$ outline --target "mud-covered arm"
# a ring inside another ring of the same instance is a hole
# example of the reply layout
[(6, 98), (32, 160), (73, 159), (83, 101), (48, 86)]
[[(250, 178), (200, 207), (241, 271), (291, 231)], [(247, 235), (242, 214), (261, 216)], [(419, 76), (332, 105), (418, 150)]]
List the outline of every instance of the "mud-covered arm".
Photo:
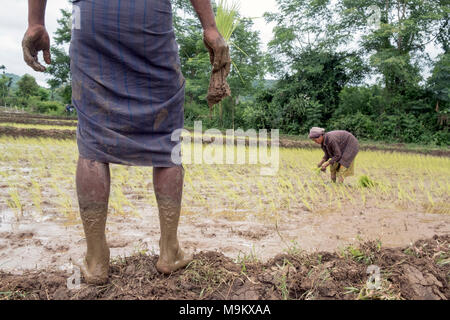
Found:
[(210, 0), (190, 0), (196, 12), (204, 30), (204, 39), (205, 45), (210, 54), (210, 59), (213, 66), (213, 72), (216, 72), (223, 68), (229, 73), (231, 62), (228, 45), (227, 44), (218, 30), (215, 19)]
[(327, 161), (330, 157), (327, 151), (326, 147), (323, 148), (324, 154), (324, 155), (321, 161), (321, 165), (322, 164)]
[(328, 142), (328, 145), (330, 149), (330, 155), (331, 159), (329, 162), (330, 165), (332, 165), (340, 160), (342, 156), (342, 153), (336, 140), (332, 138), (330, 138)]
[(205, 31), (210, 29), (214, 30), (215, 28), (217, 31), (217, 25), (216, 27), (215, 19), (210, 0), (190, 0), (198, 16), (203, 28)]
[(28, 0), (28, 28), (22, 41), (23, 54), (25, 62), (36, 71), (45, 72), (45, 67), (38, 62), (38, 53), (42, 50), (44, 59), (47, 64), (51, 64), (50, 45), (50, 39), (45, 26), (45, 18), (46, 0)]

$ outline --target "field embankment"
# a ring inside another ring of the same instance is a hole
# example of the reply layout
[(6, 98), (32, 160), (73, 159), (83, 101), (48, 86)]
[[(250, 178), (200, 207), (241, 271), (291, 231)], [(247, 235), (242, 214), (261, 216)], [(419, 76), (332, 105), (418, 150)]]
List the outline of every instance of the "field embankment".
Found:
[[(245, 300), (314, 299), (338, 299), (342, 300), (365, 299), (411, 299), (446, 300), (450, 299), (449, 277), (450, 269), (450, 236), (436, 236), (431, 239), (417, 241), (413, 245), (400, 248), (384, 248), (375, 242), (362, 243), (357, 247), (348, 247), (341, 252), (327, 252), (307, 253), (293, 249), (286, 253), (278, 255), (264, 263), (250, 259), (233, 260), (217, 252), (202, 252), (195, 255), (193, 262), (185, 269), (166, 276), (158, 273), (155, 266), (158, 256), (140, 253), (124, 258), (115, 259), (112, 263), (109, 283), (102, 286), (82, 285), (77, 289), (68, 290), (67, 279), (72, 275), (68, 272), (43, 270), (29, 272), (19, 275), (0, 272), (0, 299), (48, 300), (54, 299), (203, 299)], [(373, 275), (369, 270), (376, 270)]]

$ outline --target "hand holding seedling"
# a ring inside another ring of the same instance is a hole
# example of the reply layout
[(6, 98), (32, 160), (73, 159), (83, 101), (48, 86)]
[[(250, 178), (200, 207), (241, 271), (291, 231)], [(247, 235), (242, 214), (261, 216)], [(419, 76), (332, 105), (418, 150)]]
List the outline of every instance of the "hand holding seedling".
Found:
[(190, 0), (201, 22), (204, 32), (204, 43), (209, 52), (210, 57), (210, 61), (213, 67), (207, 96), (207, 101), (210, 108), (221, 101), (226, 97), (231, 95), (231, 91), (226, 79), (230, 72), (231, 60), (228, 46), (224, 38), (218, 30), (215, 19), (210, 0)]
[(47, 64), (51, 64), (50, 43), (50, 39), (47, 31), (45, 27), (45, 13), (46, 1), (42, 0), (38, 1), (30, 1), (29, 4), (28, 28), (25, 34), (22, 42), (23, 54), (25, 62), (36, 71), (42, 72), (46, 70), (46, 69), (43, 65), (39, 63), (38, 56), (39, 51), (43, 51), (44, 60)]
[(204, 43), (209, 52), (211, 65), (213, 66), (212, 72), (218, 72), (223, 68), (225, 71), (225, 76), (228, 76), (229, 72), (230, 72), (231, 60), (229, 52), (229, 48), (227, 44), (222, 36), (217, 29), (212, 28), (204, 31)]
[(326, 161), (322, 159), (318, 164), (317, 167), (320, 168), (322, 167), (322, 164)]

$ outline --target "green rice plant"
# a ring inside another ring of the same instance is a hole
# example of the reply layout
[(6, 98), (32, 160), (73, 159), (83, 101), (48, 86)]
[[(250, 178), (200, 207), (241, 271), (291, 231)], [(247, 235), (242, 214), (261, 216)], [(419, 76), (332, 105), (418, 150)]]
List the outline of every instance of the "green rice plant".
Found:
[(58, 197), (58, 203), (63, 214), (66, 218), (68, 218), (72, 220), (76, 218), (76, 215), (73, 209), (72, 201), (71, 197), (64, 192), (60, 192), (60, 193)]
[(9, 194), (10, 198), (7, 202), (9, 207), (14, 210), (16, 218), (16, 220), (19, 220), (22, 216), (23, 218), (23, 206), (20, 199), (17, 188), (13, 188), (15, 189), (9, 189)]
[(320, 175), (322, 171), (320, 167), (313, 167), (312, 170), (316, 175)]
[(343, 249), (342, 254), (344, 257), (349, 258), (357, 262), (365, 261), (366, 260), (366, 256), (364, 254), (361, 250), (350, 245)]
[(281, 292), (283, 301), (284, 300), (288, 300), (289, 298), (289, 289), (287, 285), (287, 278), (286, 274), (282, 274), (280, 278), (277, 279), (278, 284), (278, 288)]
[(374, 181), (366, 175), (361, 175), (358, 180), (358, 184), (360, 187), (367, 188), (372, 188), (376, 186), (376, 182)]
[[(301, 248), (300, 244), (295, 240), (291, 240), (290, 243), (285, 244), (287, 245), (285, 250), (284, 248), (284, 250), (287, 254), (295, 256), (299, 256), (303, 255), (305, 251), (302, 249)], [(277, 227), (277, 232), (279, 232), (278, 229)], [(284, 241), (283, 238), (282, 240)], [(281, 238), (281, 235), (280, 236)]]
[(42, 214), (42, 210), (41, 206), (42, 200), (42, 196), (40, 186), (35, 180), (32, 180), (32, 200), (34, 205), (39, 213)]
[(431, 194), (429, 190), (426, 191), (428, 192), (426, 192), (428, 200), (432, 207), (433, 207), (435, 203)]
[(254, 246), (252, 246), (252, 250), (248, 253), (245, 253), (241, 251), (239, 251), (237, 258), (236, 256), (235, 262), (241, 265), (241, 273), (246, 274), (247, 272), (247, 267), (246, 265), (250, 263), (255, 263), (259, 261), (259, 259), (257, 256)]
[(225, 40), (225, 41), (229, 42), (232, 35), (239, 23), (237, 19), (240, 5), (239, 1), (235, 1), (231, 0), (230, 3), (226, 0), (219, 0), (217, 8), (217, 13), (215, 18), (217, 27), (219, 31)]

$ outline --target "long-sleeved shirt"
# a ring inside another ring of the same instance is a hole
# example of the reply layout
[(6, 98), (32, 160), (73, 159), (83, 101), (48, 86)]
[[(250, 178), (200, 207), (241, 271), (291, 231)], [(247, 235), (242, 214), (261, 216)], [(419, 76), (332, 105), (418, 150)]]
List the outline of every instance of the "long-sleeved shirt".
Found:
[(325, 154), (322, 160), (326, 161), (331, 158), (330, 162), (330, 166), (331, 165), (337, 162), (344, 166), (344, 167), (348, 168), (356, 156), (359, 150), (359, 144), (357, 139), (350, 133), (346, 131), (342, 130), (337, 130), (335, 131), (331, 131), (324, 134), (324, 139), (321, 146)]

